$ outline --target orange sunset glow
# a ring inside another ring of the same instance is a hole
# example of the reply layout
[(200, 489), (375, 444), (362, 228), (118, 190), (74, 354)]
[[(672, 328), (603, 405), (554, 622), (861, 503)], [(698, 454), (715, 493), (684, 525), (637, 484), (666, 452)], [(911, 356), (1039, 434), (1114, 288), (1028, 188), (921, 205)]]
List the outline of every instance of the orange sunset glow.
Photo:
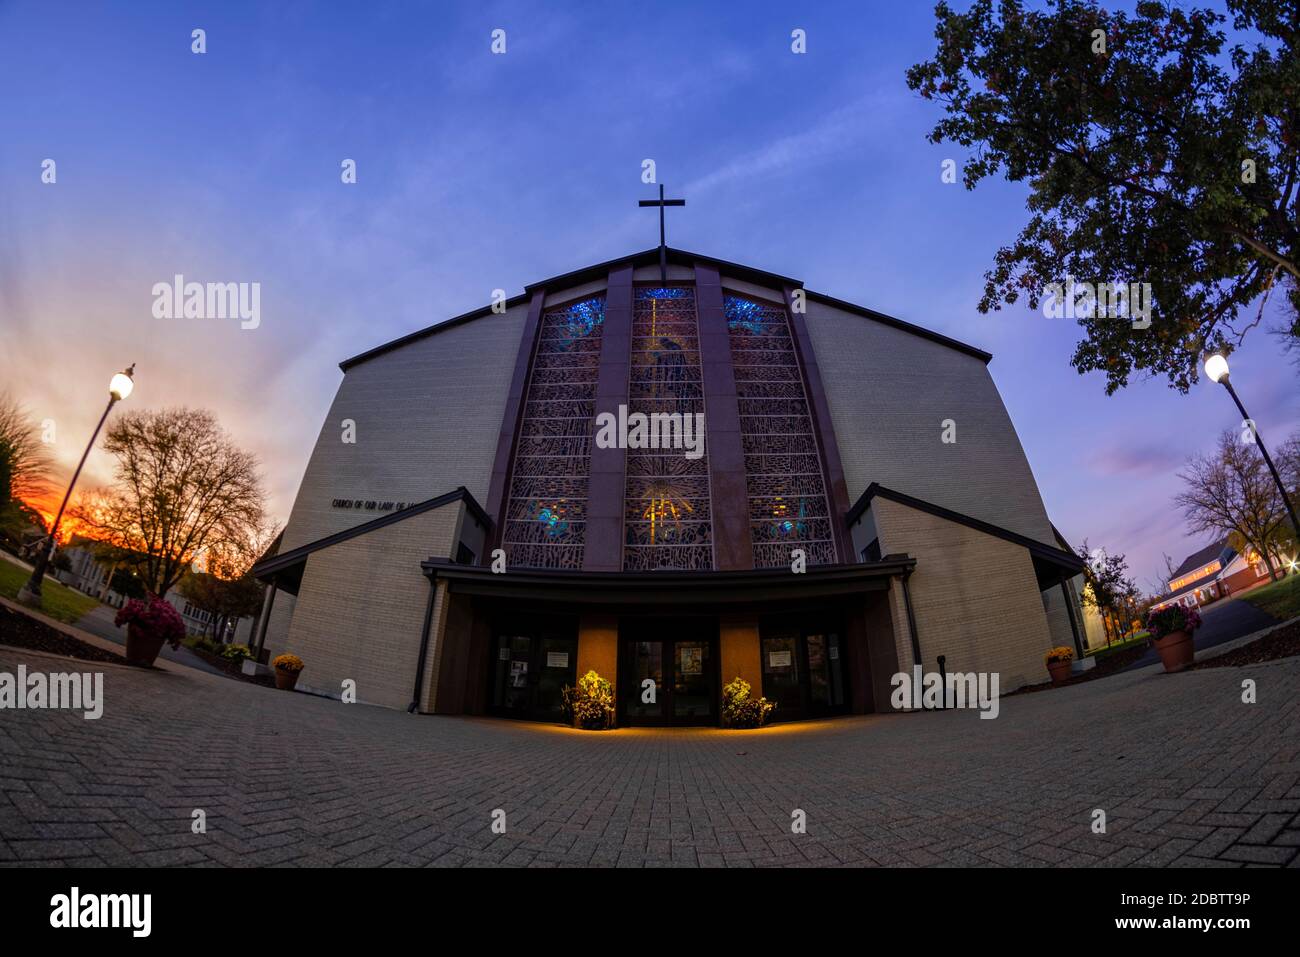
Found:
[[(81, 496), (74, 494), (61, 520), (57, 535), (58, 543), (64, 546), (75, 536), (95, 537), (93, 529), (74, 514)], [(27, 498), (24, 503), (39, 513), (48, 529), (55, 517), (63, 495), (63, 491), (51, 491), (44, 494)]]

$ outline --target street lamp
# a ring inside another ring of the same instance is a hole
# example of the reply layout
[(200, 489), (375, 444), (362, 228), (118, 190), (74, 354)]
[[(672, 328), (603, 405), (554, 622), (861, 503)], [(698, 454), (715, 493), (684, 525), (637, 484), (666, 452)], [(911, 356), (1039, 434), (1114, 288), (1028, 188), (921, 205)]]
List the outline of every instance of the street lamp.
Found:
[(134, 363), (124, 371), (114, 374), (109, 385), (109, 401), (75, 471), (50, 530), (47, 544), (42, 545), (29, 580), (20, 592), (18, 598), (23, 603), (39, 607), (41, 603), (43, 578), (57, 541), (57, 533), (62, 516), (89, 453), (113, 406), (119, 401), (128, 397), (133, 389)]
[(1204, 364), (1206, 374), (1213, 382), (1221, 384), (1226, 388), (1239, 410), (1243, 420), (1251, 422), (1251, 430), (1256, 444), (1276, 484), (1295, 531), (1297, 542), (1300, 542), (1300, 525), (1284, 484), (1259, 434), (1231, 383), (1227, 358), (1220, 354), (1216, 353), (1207, 357)]

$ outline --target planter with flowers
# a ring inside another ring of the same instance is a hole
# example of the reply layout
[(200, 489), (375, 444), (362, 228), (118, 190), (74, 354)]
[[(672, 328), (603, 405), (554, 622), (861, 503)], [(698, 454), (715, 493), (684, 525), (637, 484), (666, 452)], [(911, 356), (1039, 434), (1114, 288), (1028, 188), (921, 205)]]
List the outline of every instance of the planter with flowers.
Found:
[(1202, 625), (1198, 610), (1175, 604), (1150, 613), (1147, 620), (1146, 626), (1167, 673), (1179, 672), (1193, 663), (1195, 652), (1193, 633)]
[(294, 690), (299, 677), (305, 665), (302, 659), (295, 655), (286, 653), (278, 656), (272, 661), (275, 677), (276, 687), (281, 690)]
[(562, 690), (563, 711), (575, 728), (590, 730), (604, 730), (612, 727), (615, 715), (613, 686), (592, 669), (580, 678), (576, 687), (565, 686)]
[(120, 609), (115, 617), (116, 626), (127, 625), (126, 657), (129, 662), (138, 666), (151, 667), (165, 642), (175, 650), (186, 636), (183, 619), (171, 604), (155, 595), (149, 594), (143, 599), (133, 599)]
[(1074, 654), (1073, 650), (1065, 646), (1059, 646), (1051, 649), (1045, 654), (1045, 662), (1052, 680), (1052, 684), (1058, 686), (1064, 683), (1071, 675)]
[(723, 727), (735, 729), (755, 729), (763, 726), (777, 705), (763, 697), (751, 697), (751, 684), (738, 676), (723, 687), (722, 712), (722, 721)]

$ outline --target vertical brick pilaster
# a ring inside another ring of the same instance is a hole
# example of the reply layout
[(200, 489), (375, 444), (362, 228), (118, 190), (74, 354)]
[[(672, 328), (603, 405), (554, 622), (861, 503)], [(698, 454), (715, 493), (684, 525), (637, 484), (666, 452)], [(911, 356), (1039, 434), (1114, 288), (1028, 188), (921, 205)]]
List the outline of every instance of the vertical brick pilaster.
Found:
[(499, 546), (502, 534), (514, 454), (532, 362), (541, 323), (541, 318), (546, 291), (539, 289), (533, 292), (518, 349), (516, 362), (500, 430), (485, 510), (495, 523), (489, 538), (489, 545), (480, 558), (480, 564), (490, 564), (490, 550)]
[[(621, 448), (596, 448), (593, 441), (590, 460), (583, 569), (591, 571), (619, 571), (622, 566), (626, 450)], [(609, 273), (595, 407), (596, 414), (607, 412), (617, 415), (619, 406), (628, 404), (633, 302), (632, 265), (614, 266)]]
[(852, 541), (845, 519), (850, 506), (846, 481), (837, 444), (830, 410), (816, 358), (803, 314), (793, 309), (794, 287), (787, 286), (783, 289), (787, 316), (790, 322), (796, 354), (804, 381), (804, 388), (810, 404), (810, 416), (817, 442), (831, 510), (832, 529), (840, 562), (850, 563), (858, 560), (853, 551)]
[(753, 557), (743, 445), (740, 428), (740, 417), (719, 273), (715, 266), (696, 262), (695, 269), (699, 337), (706, 412), (706, 447), (709, 464), (715, 567), (719, 570), (753, 569)]

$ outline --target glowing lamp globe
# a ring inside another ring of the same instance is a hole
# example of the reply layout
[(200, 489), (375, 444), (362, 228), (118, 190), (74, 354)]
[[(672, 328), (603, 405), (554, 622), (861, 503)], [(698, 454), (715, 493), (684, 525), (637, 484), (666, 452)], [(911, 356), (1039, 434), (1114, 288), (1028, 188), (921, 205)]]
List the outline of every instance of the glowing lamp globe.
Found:
[(109, 390), (112, 397), (117, 400), (122, 400), (126, 398), (131, 394), (133, 387), (133, 380), (129, 372), (120, 372), (114, 375), (111, 380)]
[(1229, 371), (1228, 364), (1225, 357), (1219, 354), (1213, 354), (1206, 359), (1205, 364), (1205, 370), (1206, 374), (1213, 382), (1218, 383), (1228, 378)]

